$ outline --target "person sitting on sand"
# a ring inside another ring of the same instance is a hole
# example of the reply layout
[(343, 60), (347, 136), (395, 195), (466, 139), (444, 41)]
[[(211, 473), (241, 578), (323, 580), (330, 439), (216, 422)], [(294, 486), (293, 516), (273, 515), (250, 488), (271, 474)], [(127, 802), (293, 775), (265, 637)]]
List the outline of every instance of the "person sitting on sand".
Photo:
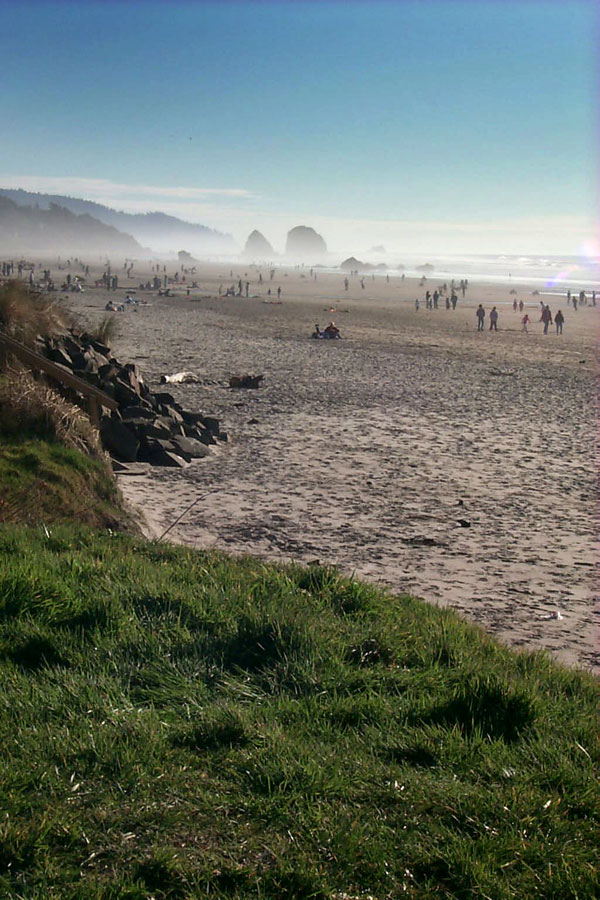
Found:
[(312, 338), (317, 339), (321, 339), (324, 337), (324, 333), (321, 330), (319, 324), (315, 324), (315, 330), (312, 334)]
[(326, 338), (333, 339), (339, 338), (340, 335), (339, 330), (335, 325), (333, 321), (325, 328), (323, 333)]

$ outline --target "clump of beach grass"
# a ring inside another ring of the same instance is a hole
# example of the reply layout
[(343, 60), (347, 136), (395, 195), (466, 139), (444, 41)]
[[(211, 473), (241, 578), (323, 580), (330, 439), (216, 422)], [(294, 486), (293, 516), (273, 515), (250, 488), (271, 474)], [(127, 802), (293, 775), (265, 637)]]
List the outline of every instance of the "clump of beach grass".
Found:
[(0, 331), (28, 346), (33, 346), (38, 336), (51, 336), (63, 332), (72, 322), (72, 317), (56, 297), (30, 291), (19, 281), (10, 281), (0, 286)]
[(89, 417), (77, 405), (70, 403), (52, 388), (43, 382), (37, 380), (25, 369), (13, 368), (0, 377), (0, 435), (4, 437), (33, 436), (54, 441), (97, 457), (104, 456), (97, 429), (91, 424)]

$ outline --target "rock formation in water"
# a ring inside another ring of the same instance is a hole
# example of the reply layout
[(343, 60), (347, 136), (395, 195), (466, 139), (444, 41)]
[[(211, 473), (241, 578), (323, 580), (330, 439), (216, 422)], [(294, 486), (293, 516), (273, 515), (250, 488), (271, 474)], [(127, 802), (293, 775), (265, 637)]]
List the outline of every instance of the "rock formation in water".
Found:
[(352, 256), (343, 261), (340, 265), (340, 268), (344, 271), (349, 271), (360, 270), (364, 268), (364, 263)]
[(288, 232), (286, 244), (286, 255), (295, 258), (315, 258), (324, 257), (327, 253), (327, 247), (324, 240), (313, 228), (305, 226), (297, 226)]
[(243, 251), (245, 256), (249, 256), (253, 258), (269, 259), (276, 255), (271, 245), (259, 230), (253, 230), (247, 240)]

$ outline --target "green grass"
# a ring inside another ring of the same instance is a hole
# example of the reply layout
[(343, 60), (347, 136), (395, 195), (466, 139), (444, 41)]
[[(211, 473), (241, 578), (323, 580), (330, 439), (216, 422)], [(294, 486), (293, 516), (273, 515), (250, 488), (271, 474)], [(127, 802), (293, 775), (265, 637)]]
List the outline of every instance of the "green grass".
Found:
[(118, 490), (107, 459), (102, 456), (92, 457), (54, 441), (45, 440), (36, 436), (4, 435), (0, 441), (0, 523), (22, 523), (27, 524), (77, 521), (81, 523), (102, 528), (122, 528), (129, 520), (122, 507)]
[(275, 568), (252, 559), (236, 560), (69, 526), (0, 529), (0, 896), (11, 898), (79, 898), (83, 900), (189, 898), (461, 898), (584, 900), (598, 896), (597, 680), (554, 665), (545, 655), (514, 654), (453, 615), (409, 598), (393, 598), (328, 569)]

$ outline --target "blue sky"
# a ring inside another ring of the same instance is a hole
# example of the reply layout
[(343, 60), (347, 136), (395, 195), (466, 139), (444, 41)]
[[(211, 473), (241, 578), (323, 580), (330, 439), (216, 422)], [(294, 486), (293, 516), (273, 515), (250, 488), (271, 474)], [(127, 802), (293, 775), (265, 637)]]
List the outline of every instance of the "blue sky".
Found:
[(277, 246), (293, 224), (314, 224), (333, 248), (359, 250), (374, 243), (410, 248), (412, 252), (577, 252), (583, 241), (593, 241), (597, 204), (598, 13), (593, 2), (485, 2), (244, 2), (36, 2), (0, 0), (3, 27), (2, 102), (3, 135), (0, 141), (0, 184), (85, 196), (128, 210), (160, 209), (231, 232), (240, 242), (256, 226)]

